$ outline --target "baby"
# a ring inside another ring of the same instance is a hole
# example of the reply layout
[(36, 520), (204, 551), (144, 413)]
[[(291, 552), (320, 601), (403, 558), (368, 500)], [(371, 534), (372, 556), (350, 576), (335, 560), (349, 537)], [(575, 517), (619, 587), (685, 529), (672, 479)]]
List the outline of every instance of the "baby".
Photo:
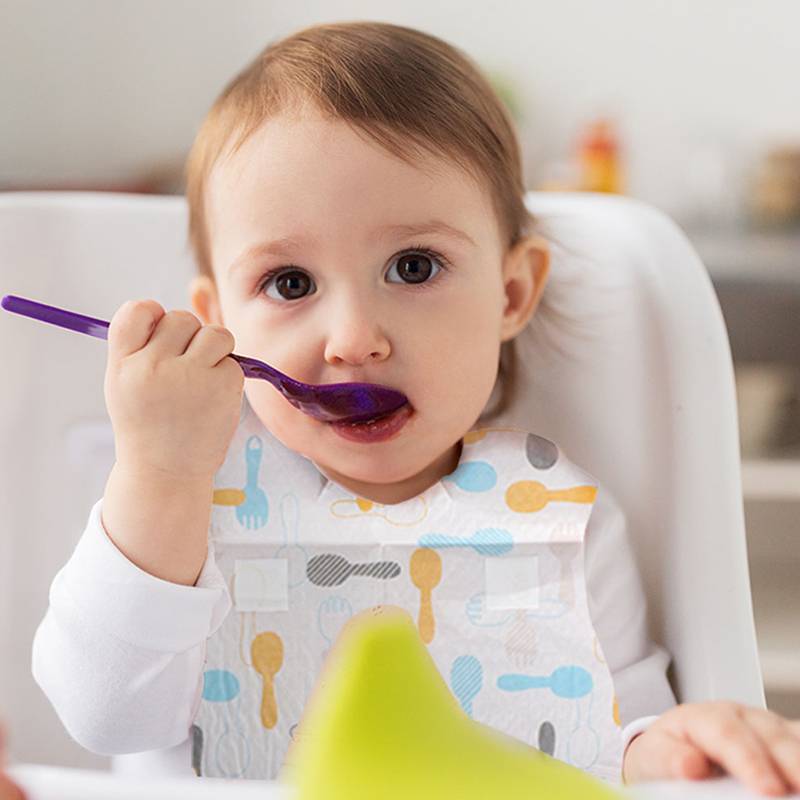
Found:
[[(224, 89), (198, 133), (187, 167), (190, 239), (200, 274), (190, 287), (193, 311), (169, 311), (150, 300), (124, 303), (110, 322), (105, 396), (115, 435), (116, 462), (76, 551), (54, 580), (48, 610), (34, 641), (33, 672), (73, 737), (95, 752), (122, 753), (179, 747), (199, 775), (270, 778), (277, 775), (327, 650), (344, 620), (363, 608), (389, 602), (405, 607), (418, 619), (420, 634), (466, 713), (609, 781), (705, 777), (725, 770), (768, 795), (800, 787), (800, 723), (729, 701), (676, 705), (665, 676), (668, 655), (647, 640), (642, 593), (621, 514), (609, 495), (554, 444), (531, 432), (487, 425), (506, 407), (513, 392), (513, 341), (541, 305), (549, 267), (548, 245), (524, 205), (519, 150), (511, 122), (486, 80), (463, 54), (428, 34), (384, 23), (347, 23), (312, 27), (268, 47)], [(388, 417), (359, 425), (322, 423), (292, 406), (266, 381), (248, 380), (231, 357), (235, 351), (258, 358), (307, 383), (370, 382), (401, 390), (409, 403)]]

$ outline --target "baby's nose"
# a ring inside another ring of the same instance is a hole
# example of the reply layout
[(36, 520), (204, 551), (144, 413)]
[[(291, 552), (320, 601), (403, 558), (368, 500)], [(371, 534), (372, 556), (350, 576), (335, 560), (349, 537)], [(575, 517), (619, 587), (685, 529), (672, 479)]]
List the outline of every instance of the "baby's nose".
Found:
[(352, 312), (331, 321), (328, 333), (325, 350), (325, 360), (330, 363), (344, 363), (358, 365), (383, 360), (388, 357), (391, 349), (387, 334), (373, 314)]
[(355, 340), (345, 341), (339, 336), (335, 342), (330, 341), (326, 347), (325, 359), (330, 363), (345, 363), (355, 365), (361, 365), (376, 361), (383, 361), (389, 353), (388, 343), (374, 343), (374, 347), (362, 340)]

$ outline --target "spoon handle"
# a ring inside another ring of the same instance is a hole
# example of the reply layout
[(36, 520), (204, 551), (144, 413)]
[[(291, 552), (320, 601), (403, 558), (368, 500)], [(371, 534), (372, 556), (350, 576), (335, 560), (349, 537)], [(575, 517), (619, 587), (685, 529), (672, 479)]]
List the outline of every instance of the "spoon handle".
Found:
[(276, 370), (265, 363), (255, 359), (231, 353), (230, 357), (239, 363), (246, 377), (264, 379), (273, 384), (276, 388), (280, 388), (281, 383), (287, 386), (293, 387), (299, 385), (294, 381)]
[(5, 295), (0, 303), (5, 310), (98, 338), (107, 340), (110, 322), (87, 316), (13, 295)]
[[(5, 295), (0, 302), (1, 306), (8, 311), (64, 328), (105, 340), (108, 338), (109, 321), (88, 316), (14, 295)], [(265, 379), (276, 385), (283, 379), (290, 384), (294, 382), (282, 375), (265, 363), (248, 357), (230, 354), (240, 365), (246, 377)]]

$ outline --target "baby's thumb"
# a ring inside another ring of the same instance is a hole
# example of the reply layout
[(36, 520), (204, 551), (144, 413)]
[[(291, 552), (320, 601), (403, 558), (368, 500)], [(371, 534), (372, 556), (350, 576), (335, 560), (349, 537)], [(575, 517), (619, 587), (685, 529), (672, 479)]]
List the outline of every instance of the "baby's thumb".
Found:
[(116, 361), (143, 348), (148, 342), (155, 328), (165, 313), (163, 307), (154, 300), (141, 300), (137, 301), (125, 301), (112, 317), (108, 332), (108, 346), (109, 358)]
[(636, 748), (627, 754), (625, 774), (626, 783), (645, 781), (674, 780), (694, 780), (710, 777), (713, 772), (713, 766), (701, 750), (688, 742), (660, 732), (651, 731), (648, 735), (643, 735), (630, 744)]

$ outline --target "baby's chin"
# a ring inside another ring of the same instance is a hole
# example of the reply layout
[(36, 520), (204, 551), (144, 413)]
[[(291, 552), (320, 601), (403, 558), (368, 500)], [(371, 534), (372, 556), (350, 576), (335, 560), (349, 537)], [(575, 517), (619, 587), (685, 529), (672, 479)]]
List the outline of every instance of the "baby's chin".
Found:
[(328, 475), (334, 477), (340, 482), (344, 479), (362, 484), (366, 487), (373, 487), (377, 490), (394, 487), (414, 477), (425, 468), (426, 464), (416, 464), (408, 466), (395, 463), (387, 465), (377, 464), (373, 460), (372, 464), (365, 464), (354, 459), (330, 457), (320, 458), (313, 455), (307, 455), (313, 462)]

